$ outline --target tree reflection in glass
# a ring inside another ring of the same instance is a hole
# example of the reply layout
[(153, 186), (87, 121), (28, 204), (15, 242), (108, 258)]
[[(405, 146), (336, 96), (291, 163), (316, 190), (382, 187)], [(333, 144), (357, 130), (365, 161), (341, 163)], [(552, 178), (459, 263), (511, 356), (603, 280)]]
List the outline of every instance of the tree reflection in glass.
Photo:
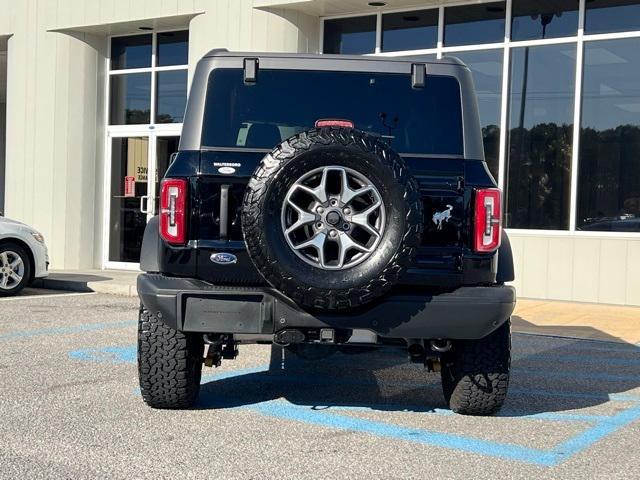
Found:
[(507, 227), (535, 229), (569, 229), (570, 173), (572, 142), (575, 73), (575, 44), (531, 47), (514, 48), (512, 52), (510, 90), (508, 158), (506, 164), (505, 207)]
[(576, 223), (579, 230), (640, 232), (640, 86), (637, 81), (640, 76), (640, 38), (602, 41), (585, 43), (585, 63), (583, 81), (582, 111), (578, 183), (578, 209)]

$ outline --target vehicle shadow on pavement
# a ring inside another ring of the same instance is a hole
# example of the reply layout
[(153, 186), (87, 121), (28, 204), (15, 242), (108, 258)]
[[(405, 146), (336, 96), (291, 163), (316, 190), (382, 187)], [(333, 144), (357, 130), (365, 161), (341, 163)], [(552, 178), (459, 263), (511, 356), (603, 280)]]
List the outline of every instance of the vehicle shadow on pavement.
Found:
[[(286, 349), (273, 346), (270, 365), (262, 371), (239, 371), (204, 383), (196, 409), (221, 409), (255, 404), (278, 399), (283, 399), (294, 404), (320, 410), (330, 408), (361, 408), (374, 410), (420, 412), (440, 411), (447, 408), (441, 389), (440, 375), (427, 372), (422, 366), (408, 363), (405, 351), (386, 349), (355, 355), (337, 353), (321, 360), (311, 361), (300, 359)], [(513, 334), (512, 373), (508, 398), (500, 416), (522, 416), (582, 409), (593, 407), (615, 400), (640, 400), (640, 349), (634, 345), (522, 334)]]

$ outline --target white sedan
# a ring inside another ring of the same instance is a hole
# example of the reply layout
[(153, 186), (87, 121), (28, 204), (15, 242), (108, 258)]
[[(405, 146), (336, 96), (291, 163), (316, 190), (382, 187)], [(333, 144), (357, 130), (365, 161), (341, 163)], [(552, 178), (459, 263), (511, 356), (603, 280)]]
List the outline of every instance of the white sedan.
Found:
[(33, 228), (20, 222), (0, 216), (0, 296), (8, 296), (16, 294), (35, 279), (48, 276), (49, 258), (43, 235)]

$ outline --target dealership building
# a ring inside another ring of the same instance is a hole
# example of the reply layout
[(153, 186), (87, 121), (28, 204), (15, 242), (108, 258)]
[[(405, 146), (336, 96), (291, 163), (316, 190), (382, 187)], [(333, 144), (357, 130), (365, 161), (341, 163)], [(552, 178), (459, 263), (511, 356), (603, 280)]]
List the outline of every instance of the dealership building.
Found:
[[(457, 56), (470, 67), (476, 85), (488, 167), (504, 192), (505, 223), (513, 248), (518, 294), (525, 297), (632, 305), (640, 304), (640, 0), (531, 0), (483, 1), (353, 0), (0, 0), (0, 165), (0, 208), (6, 216), (28, 223), (46, 235), (53, 269), (137, 269), (142, 235), (147, 220), (156, 213), (159, 183), (179, 142), (189, 83), (198, 59), (214, 47), (238, 51), (298, 52), (392, 56), (420, 55), (426, 58)], [(304, 108), (298, 98), (290, 108)]]

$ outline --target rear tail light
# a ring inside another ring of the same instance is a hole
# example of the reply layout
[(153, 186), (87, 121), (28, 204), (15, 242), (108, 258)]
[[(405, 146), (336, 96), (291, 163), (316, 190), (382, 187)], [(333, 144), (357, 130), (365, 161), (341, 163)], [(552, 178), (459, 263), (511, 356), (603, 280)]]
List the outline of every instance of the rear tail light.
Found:
[(501, 224), (502, 216), (501, 193), (499, 189), (491, 188), (493, 189), (481, 189), (475, 191), (474, 230), (474, 251), (479, 252), (493, 252), (499, 248), (501, 240)]
[(187, 194), (187, 181), (184, 179), (170, 179), (163, 179), (161, 184), (160, 205), (160, 233), (163, 239), (171, 244), (178, 245), (185, 245), (187, 237), (186, 218)]
[(320, 119), (315, 122), (315, 128), (330, 127), (354, 128), (354, 124), (352, 120), (334, 119)]

